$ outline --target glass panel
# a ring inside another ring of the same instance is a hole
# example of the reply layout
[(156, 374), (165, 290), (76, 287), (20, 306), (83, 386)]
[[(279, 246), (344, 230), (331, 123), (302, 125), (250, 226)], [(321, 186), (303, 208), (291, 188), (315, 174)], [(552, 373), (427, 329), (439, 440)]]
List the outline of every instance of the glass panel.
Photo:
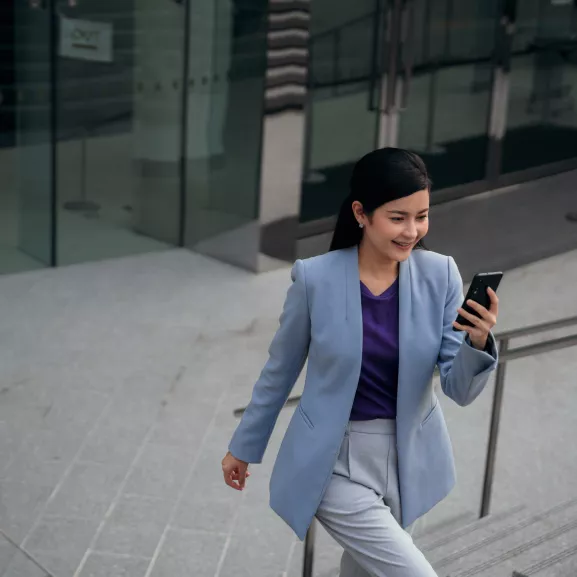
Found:
[(59, 11), (58, 116), (58, 175), (58, 248), (59, 264), (63, 264), (157, 250), (179, 243), (180, 185), (180, 140), (184, 29), (184, 7), (177, 2), (158, 2), (154, 0), (84, 0), (80, 2), (61, 2)]
[(571, 0), (533, 0), (529, 2), (518, 2), (516, 35), (514, 39), (510, 78), (509, 100), (507, 118), (507, 130), (503, 144), (502, 172), (513, 172), (548, 163), (570, 159), (577, 156), (577, 7)]
[(266, 70), (268, 0), (195, 0), (190, 6), (189, 54), (187, 139), (186, 245), (194, 249), (249, 268), (255, 268), (259, 241), (258, 212), (262, 126)]
[(379, 84), (373, 76), (376, 51), (376, 36), (382, 37), (383, 19), (375, 0), (364, 0), (336, 3), (330, 0), (316, 0), (312, 3), (311, 26), (310, 84), (307, 114), (307, 147), (302, 190), (301, 221), (309, 221), (333, 215), (337, 212), (342, 201), (348, 193), (348, 185), (353, 165), (361, 156), (376, 147), (379, 119), (376, 109), (379, 92)]
[(406, 110), (400, 115), (399, 146), (413, 150), (421, 155), (427, 164), (436, 189), (464, 184), (484, 178), (488, 140), (487, 130), (490, 108), (492, 77), (492, 57), (495, 44), (499, 0), (469, 0), (462, 2), (451, 0), (417, 0), (414, 4), (414, 40), (408, 48), (414, 50), (414, 68)]
[(52, 190), (51, 59), (49, 47), (51, 40), (51, 21), (49, 11), (28, 2), (1, 2), (0, 7), (0, 170), (2, 177), (0, 184), (0, 273), (11, 273), (50, 265), (52, 260)]

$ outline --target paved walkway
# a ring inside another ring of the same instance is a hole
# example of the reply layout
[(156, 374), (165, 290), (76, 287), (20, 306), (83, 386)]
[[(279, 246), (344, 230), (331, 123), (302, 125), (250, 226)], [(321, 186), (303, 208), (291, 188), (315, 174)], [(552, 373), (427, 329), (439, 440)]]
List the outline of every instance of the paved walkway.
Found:
[[(267, 508), (268, 474), (291, 410), (283, 411), (264, 464), (254, 468), (247, 490), (241, 495), (223, 486), (219, 464), (236, 423), (231, 411), (246, 403), (265, 358), (289, 281), (288, 269), (255, 276), (185, 251), (173, 251), (0, 278), (0, 527), (58, 577), (292, 577), (299, 574), (303, 547)], [(576, 365), (575, 349), (510, 364), (507, 379), (507, 393), (495, 493), (495, 510), (519, 503), (546, 504), (553, 494), (557, 500), (574, 496), (577, 473)], [(510, 272), (500, 292), (502, 303), (501, 330), (576, 314), (577, 251)], [(430, 524), (477, 509), (491, 391), (466, 411), (444, 401), (457, 456), (460, 482), (453, 495), (426, 520)], [(333, 575), (340, 551), (321, 533), (316, 575)], [(0, 576), (18, 577), (18, 563), (0, 543)]]

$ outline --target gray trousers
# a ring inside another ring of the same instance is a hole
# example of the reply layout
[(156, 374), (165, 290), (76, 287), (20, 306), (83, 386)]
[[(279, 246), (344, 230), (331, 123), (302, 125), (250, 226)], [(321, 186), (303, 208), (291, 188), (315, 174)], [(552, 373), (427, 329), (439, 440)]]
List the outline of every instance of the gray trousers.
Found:
[(341, 560), (340, 577), (436, 577), (436, 573), (413, 541), (411, 535), (400, 526), (400, 500), (397, 467), (396, 420), (350, 421), (331, 480), (316, 515), (318, 520), (328, 532), (345, 550)]

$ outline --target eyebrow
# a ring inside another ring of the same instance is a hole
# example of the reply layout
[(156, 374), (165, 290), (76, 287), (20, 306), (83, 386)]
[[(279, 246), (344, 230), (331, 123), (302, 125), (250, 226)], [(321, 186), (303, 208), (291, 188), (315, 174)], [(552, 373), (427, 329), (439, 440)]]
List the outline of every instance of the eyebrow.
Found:
[[(390, 210), (389, 213), (403, 215), (403, 216), (407, 216), (411, 213), (409, 213), (405, 211), (394, 210)], [(421, 214), (429, 211), (429, 208), (427, 208), (419, 211), (417, 214)]]

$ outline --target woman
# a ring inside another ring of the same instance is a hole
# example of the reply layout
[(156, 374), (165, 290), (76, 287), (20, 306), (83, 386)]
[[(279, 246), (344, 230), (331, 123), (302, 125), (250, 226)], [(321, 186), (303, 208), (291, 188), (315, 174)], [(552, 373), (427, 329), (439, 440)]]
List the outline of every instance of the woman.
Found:
[[(270, 505), (303, 540), (314, 516), (344, 549), (340, 577), (431, 577), (436, 574), (405, 530), (449, 493), (455, 482), (453, 455), (445, 421), (432, 384), (433, 370), (439, 367), (443, 392), (461, 406), (469, 405), (481, 392), (498, 361), (492, 329), (496, 322), (498, 303), (496, 294), (490, 290), (491, 310), (472, 303), (480, 318), (462, 310), (462, 280), (453, 259), (423, 249), (422, 240), (427, 233), (430, 183), (423, 160), (408, 151), (391, 148), (373, 151), (359, 161), (353, 172), (350, 197), (342, 205), (329, 254), (296, 262), (279, 327), (270, 347), (270, 357), (254, 389), (252, 399), (233, 437), (222, 465), (226, 483), (239, 491), (244, 488), (249, 463), (260, 463), (279, 413), (308, 357), (307, 375), (303, 395), (282, 442), (270, 483)], [(474, 324), (461, 327), (455, 322), (458, 312)]]

